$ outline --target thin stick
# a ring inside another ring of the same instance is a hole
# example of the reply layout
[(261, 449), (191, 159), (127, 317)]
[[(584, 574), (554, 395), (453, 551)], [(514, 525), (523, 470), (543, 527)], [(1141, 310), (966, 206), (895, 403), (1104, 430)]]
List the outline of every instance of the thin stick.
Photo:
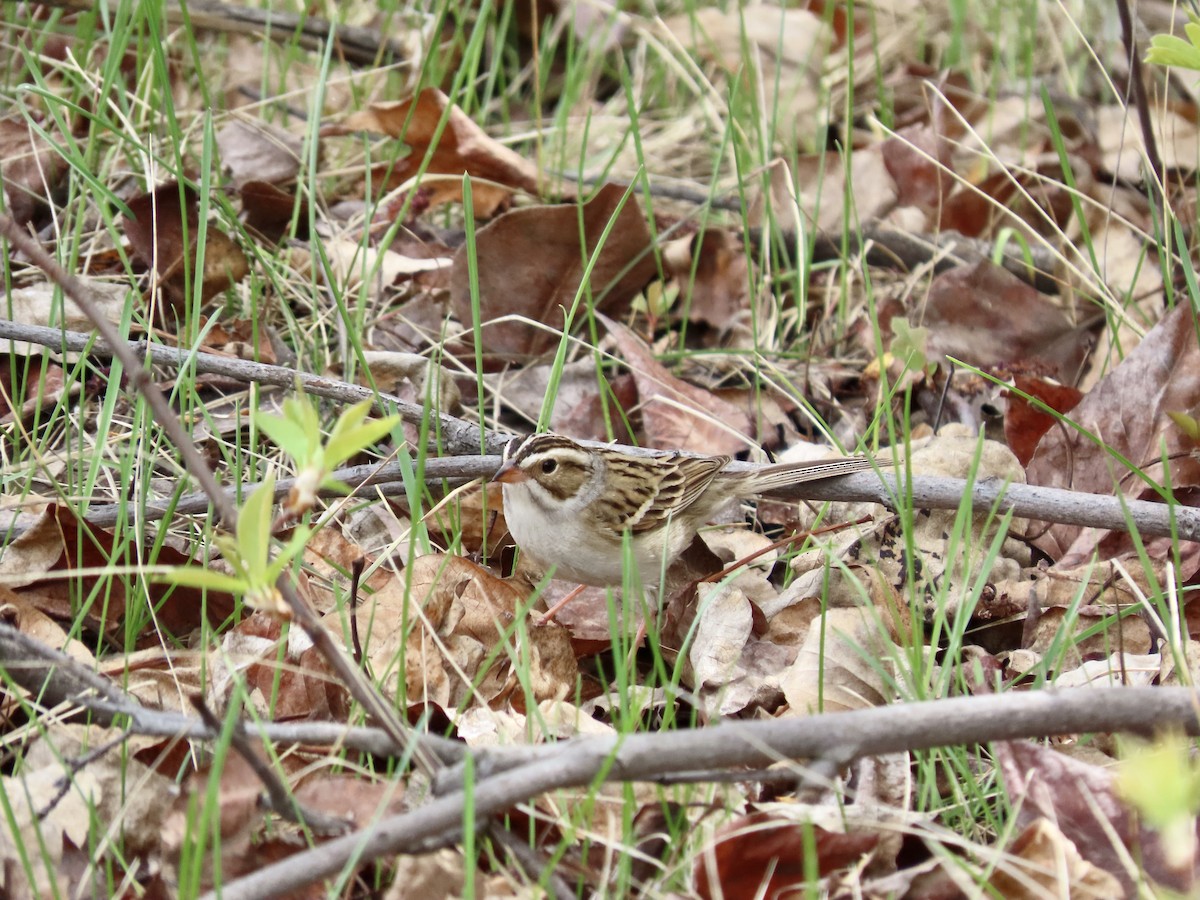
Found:
[[(119, 348), (127, 350), (138, 363), (147, 361), (171, 369), (190, 368), (200, 374), (215, 374), (248, 383), (268, 384), (291, 389), (298, 384), (306, 393), (350, 404), (370, 399), (382, 414), (395, 412), (408, 422), (419, 425), (430, 418), (437, 421), (432, 429), (441, 436), (443, 451), (451, 453), (479, 452), (481, 437), (478, 425), (410, 403), (394, 396), (340, 380), (304, 373), (290, 368), (206, 352), (193, 352), (142, 341), (127, 341), (115, 335), (115, 330), (110, 326), (107, 333), (101, 331), (104, 340), (97, 342), (92, 335), (41, 326), (27, 325), (0, 318), (0, 338), (34, 343), (64, 352), (86, 352), (99, 357), (121, 356)], [(489, 432), (483, 436), (487, 452), (500, 453), (511, 436), (496, 432)]]
[[(269, 764), (258, 755), (243, 731), (235, 728), (230, 735), (231, 746), (253, 771), (265, 788), (270, 809), (282, 817), (308, 828), (316, 834), (324, 836), (343, 835), (351, 830), (349, 823), (344, 820), (307, 807), (300, 803)], [(191, 694), (189, 700), (203, 722), (210, 728), (219, 733), (223, 724), (207, 706), (200, 694)]]

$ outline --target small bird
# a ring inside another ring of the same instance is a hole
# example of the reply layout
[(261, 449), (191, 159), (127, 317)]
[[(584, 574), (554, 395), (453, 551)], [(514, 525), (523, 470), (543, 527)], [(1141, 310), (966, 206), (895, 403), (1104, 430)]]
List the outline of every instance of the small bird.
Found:
[(864, 456), (781, 464), (743, 472), (725, 472), (729, 456), (697, 457), (676, 453), (660, 456), (634, 456), (609, 447), (586, 447), (556, 434), (545, 433), (515, 439), (505, 448), (503, 464), (493, 479), (503, 484), (503, 509), (509, 530), (522, 551), (543, 567), (555, 566), (558, 577), (596, 586), (621, 585), (624, 574), (623, 536), (628, 531), (632, 555), (644, 585), (657, 585), (661, 572), (687, 548), (700, 528), (730, 500), (749, 497), (790, 485), (870, 469), (872, 462)]

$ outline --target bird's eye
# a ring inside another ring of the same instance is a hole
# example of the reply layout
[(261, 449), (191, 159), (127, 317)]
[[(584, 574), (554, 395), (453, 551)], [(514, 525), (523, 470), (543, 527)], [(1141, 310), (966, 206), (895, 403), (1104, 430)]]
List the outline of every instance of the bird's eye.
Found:
[(557, 461), (553, 459), (545, 459), (541, 465), (541, 469), (544, 474), (552, 474), (557, 469), (558, 465)]

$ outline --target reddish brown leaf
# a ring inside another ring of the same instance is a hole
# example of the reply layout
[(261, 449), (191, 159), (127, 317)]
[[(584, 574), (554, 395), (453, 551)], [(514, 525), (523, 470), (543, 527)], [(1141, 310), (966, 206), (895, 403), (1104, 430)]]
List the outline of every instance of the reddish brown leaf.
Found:
[[(723, 829), (711, 855), (702, 856), (696, 865), (695, 876), (697, 891), (702, 898), (719, 898), (738, 900), (761, 897), (781, 896), (808, 883), (810, 867), (819, 878), (850, 865), (872, 850), (879, 841), (878, 835), (833, 833), (815, 825), (794, 822), (760, 812), (742, 818)], [(810, 862), (805, 858), (810, 849), (815, 852), (815, 859)]]
[[(80, 578), (73, 573), (80, 568), (102, 570), (127, 563), (144, 562), (128, 538), (119, 544), (112, 533), (95, 527), (78, 518), (68, 506), (57, 506), (53, 512), (49, 530), (42, 532), (39, 541), (50, 541), (35, 548), (39, 558), (54, 557), (42, 570), (47, 575), (21, 590), (38, 609), (59, 620), (71, 620), (78, 611), (73, 608), (72, 599), (80, 594)], [(150, 582), (145, 586), (148, 596), (140, 591), (134, 593), (138, 603), (150, 601), (155, 607), (156, 622), (165, 631), (182, 637), (198, 627), (205, 616), (215, 626), (233, 614), (234, 598), (226, 593)], [(113, 578), (104, 591), (104, 603), (91, 605), (88, 627), (105, 632), (115, 629), (124, 615), (128, 598), (122, 580)], [(187, 556), (164, 545), (159, 550), (156, 563), (171, 566), (190, 564)], [(146, 639), (156, 644), (159, 636), (148, 632)], [(94, 575), (83, 584), (94, 584)]]
[(277, 643), (281, 636), (281, 624), (275, 617), (261, 612), (256, 612), (225, 635), (224, 653), (242, 665), (249, 688), (273, 699), (272, 716), (276, 719), (322, 720), (343, 721), (348, 712), (347, 692), (330, 672), (328, 664), (317, 650), (309, 644), (297, 653), (289, 643), (287, 656), (281, 660), (277, 651)]
[[(247, 181), (240, 189), (246, 227), (258, 233), (271, 243), (276, 243), (286, 234), (296, 210), (296, 201), (292, 194), (266, 182), (260, 181)], [(308, 215), (306, 202), (302, 201), (297, 220), (296, 237), (302, 240), (308, 238)]]
[(625, 326), (606, 320), (606, 324), (637, 383), (646, 445), (657, 449), (684, 449), (707, 454), (732, 454), (746, 450), (751, 443), (741, 435), (751, 434), (752, 424), (747, 413), (704, 390), (681, 380), (670, 373), (655, 359), (649, 347)]
[[(1028, 464), (1040, 439), (1056, 423), (1054, 417), (1037, 409), (1022, 397), (1010, 391), (1007, 396), (1007, 406), (1004, 419), (1005, 435), (1008, 445), (1023, 466)], [(1077, 405), (1083, 395), (1077, 389), (1047, 380), (1026, 375), (1014, 375), (1014, 387), (1023, 393), (1040, 400), (1059, 413), (1067, 413)]]
[[(605, 185), (587, 204), (531, 207), (507, 213), (480, 231), (476, 240), (483, 347), (485, 354), (494, 359), (519, 361), (542, 353), (559, 344), (559, 335), (530, 323), (561, 329), (565, 326), (564, 311), (572, 308), (586, 266), (611, 220), (616, 219), (589, 274), (596, 310), (619, 316), (657, 271), (643, 214), (632, 196), (620, 207), (625, 191), (616, 185)], [(455, 255), (451, 277), (451, 296), (454, 312), (464, 324), (473, 321), (466, 247)], [(509, 316), (525, 316), (531, 323), (494, 320)], [(586, 317), (581, 313), (570, 323), (577, 328)]]
[[(154, 269), (172, 301), (178, 305), (187, 301), (188, 271), (194, 279), (199, 232), (198, 200), (191, 187), (183, 187), (182, 200), (178, 184), (170, 182), (150, 193), (131, 199), (128, 204), (133, 217), (124, 217), (123, 222), (135, 256), (144, 264)], [(201, 297), (206, 301), (241, 280), (249, 271), (248, 261), (236, 243), (220, 230), (210, 225), (207, 230)]]

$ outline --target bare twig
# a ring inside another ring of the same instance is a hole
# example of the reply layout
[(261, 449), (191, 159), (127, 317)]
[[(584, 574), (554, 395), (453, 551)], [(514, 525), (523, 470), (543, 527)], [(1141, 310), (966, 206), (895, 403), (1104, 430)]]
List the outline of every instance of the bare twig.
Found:
[[(424, 467), (425, 482), (432, 483), (447, 480), (454, 484), (480, 478), (490, 478), (499, 467), (500, 456), (452, 456), (426, 460)], [(405, 491), (403, 467), (398, 463), (389, 463), (382, 465), (367, 464), (336, 470), (332, 476), (360, 489), (375, 487), (384, 496), (403, 495)], [(166, 502), (148, 503), (138, 515), (143, 522), (155, 521), (170, 513), (174, 515), (204, 515), (210, 506), (206, 493), (187, 494), (173, 505)], [(90, 507), (86, 521), (98, 527), (111, 527), (128, 514), (127, 504), (106, 504)], [(275, 485), (275, 497), (277, 501), (286, 497), (296, 479), (279, 479)], [(239, 487), (231, 487), (226, 491), (231, 497), (257, 488), (257, 484), (246, 484)], [(326, 499), (344, 495), (333, 489), (322, 489), (318, 494)]]
[[(907, 233), (874, 222), (865, 224), (860, 232), (852, 231), (847, 235), (849, 252), (857, 253), (867, 248), (866, 264), (909, 271), (931, 262), (935, 273), (992, 259), (995, 251), (993, 243), (952, 232), (930, 235)], [(1032, 269), (1018, 248), (1011, 243), (1006, 247), (1000, 263), (1004, 269), (1043, 293), (1056, 294), (1060, 287), (1060, 279), (1054, 273), (1060, 268), (1055, 257), (1048, 249), (1035, 245), (1029, 247), (1032, 263)], [(843, 254), (842, 236), (819, 233), (814, 243), (813, 260), (818, 261), (840, 259)], [(787, 248), (795, 247), (795, 236), (785, 234), (783, 243)]]
[[(112, 725), (118, 718), (128, 719), (128, 731), (137, 734), (198, 740), (213, 740), (219, 735), (194, 717), (145, 707), (108, 680), (61, 651), (52, 648), (0, 621), (0, 668), (14, 684), (31, 694), (43, 706), (77, 705), (89, 711), (94, 722), (104, 726)], [(395, 743), (382, 729), (329, 722), (260, 723), (240, 722), (237, 728), (247, 736), (283, 744), (341, 747), (381, 757), (403, 757), (406, 745)], [(459, 760), (465, 752), (464, 744), (434, 735), (420, 735), (419, 739), (430, 753), (445, 761)]]
[[(97, 342), (92, 335), (41, 326), (25, 325), (0, 318), (0, 338), (34, 343), (65, 352), (87, 352), (100, 357), (120, 356), (119, 349), (125, 349), (139, 362), (149, 361), (153, 364), (177, 370), (187, 368), (201, 374), (215, 374), (249, 383), (269, 384), (289, 388), (299, 385), (306, 393), (350, 404), (371, 399), (379, 411), (386, 414), (394, 411), (407, 421), (418, 425), (432, 419), (431, 433), (439, 434), (444, 452), (459, 454), (480, 451), (481, 437), (478, 425), (407, 402), (397, 397), (339, 380), (304, 373), (290, 368), (204, 352), (192, 352), (141, 341), (126, 341), (113, 336)], [(490, 431), (484, 438), (484, 448), (491, 453), (501, 453), (508, 436)]]
[[(1017, 517), (1118, 531), (1136, 530), (1146, 536), (1177, 536), (1186, 540), (1200, 540), (1200, 510), (1190, 507), (1125, 498), (989, 479), (973, 483), (969, 500), (976, 511), (986, 511), (998, 503), (1001, 511), (1011, 509)], [(864, 472), (796, 485), (773, 493), (772, 497), (794, 500), (874, 502), (890, 507), (910, 489), (914, 507), (929, 509), (959, 509), (968, 488), (964, 479), (917, 475), (901, 487), (892, 474)], [(490, 478), (501, 465), (498, 455), (435, 458), (425, 463), (425, 481)], [(352, 485), (373, 486), (387, 497), (403, 493), (403, 471), (397, 463), (380, 466), (358, 466), (336, 471), (332, 476)], [(120, 505), (94, 506), (86, 521), (101, 527), (112, 526), (120, 513)], [(177, 514), (198, 514), (207, 511), (207, 497), (189, 494), (172, 507)], [(144, 515), (147, 521), (162, 517), (168, 508), (166, 504), (148, 504)], [(292, 481), (288, 479), (276, 483), (276, 498), (285, 497)], [(735, 462), (728, 467), (732, 472), (756, 469), (756, 464)], [(632, 453), (647, 451), (615, 444), (619, 450)]]
[[(351, 828), (347, 821), (307, 807), (300, 803), (269, 764), (256, 753), (244, 731), (234, 728), (230, 735), (231, 746), (253, 771), (264, 787), (271, 810), (283, 817), (311, 830), (316, 834), (325, 836), (346, 834)], [(222, 723), (206, 705), (201, 695), (194, 694), (188, 698), (204, 724), (218, 733), (221, 729)]]

